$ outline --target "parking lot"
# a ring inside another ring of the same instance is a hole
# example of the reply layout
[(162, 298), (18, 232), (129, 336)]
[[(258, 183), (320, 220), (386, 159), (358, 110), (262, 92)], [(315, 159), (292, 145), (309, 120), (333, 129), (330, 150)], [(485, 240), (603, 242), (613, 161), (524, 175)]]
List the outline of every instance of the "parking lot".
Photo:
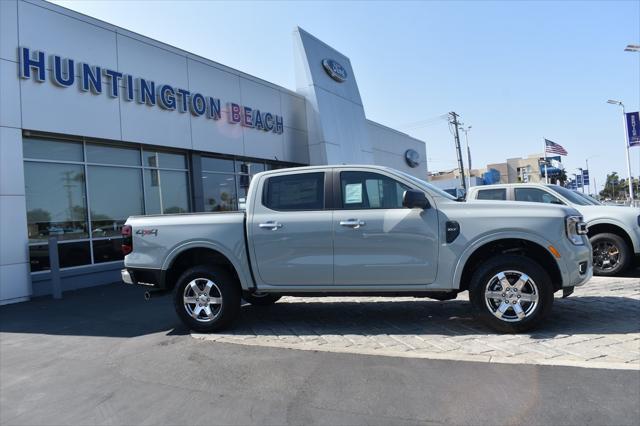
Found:
[(552, 317), (544, 328), (526, 335), (498, 335), (473, 321), (468, 302), (461, 300), (442, 302), (420, 299), (353, 298), (336, 300), (328, 298), (286, 298), (266, 309), (244, 305), (240, 322), (229, 332), (205, 336), (189, 333), (175, 317), (169, 296), (144, 302), (142, 289), (116, 284), (66, 293), (61, 301), (44, 298), (0, 308), (0, 424), (385, 424), (602, 424), (637, 425), (640, 420), (640, 280), (636, 276), (616, 279), (596, 278), (567, 299), (557, 299)]

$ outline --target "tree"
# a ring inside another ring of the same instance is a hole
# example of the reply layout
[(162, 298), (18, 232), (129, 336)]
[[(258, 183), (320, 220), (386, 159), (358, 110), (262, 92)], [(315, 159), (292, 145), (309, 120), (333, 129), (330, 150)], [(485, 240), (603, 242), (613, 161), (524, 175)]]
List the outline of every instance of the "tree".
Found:
[(36, 223), (47, 223), (51, 221), (51, 215), (48, 211), (38, 208), (27, 211), (27, 219), (29, 224)]
[(555, 176), (550, 176), (551, 182), (552, 183), (562, 186), (564, 186), (567, 181), (567, 177), (565, 169), (561, 169), (559, 174), (553, 175)]
[(623, 189), (621, 184), (624, 182), (619, 179), (618, 173), (614, 171), (607, 175), (605, 182), (604, 188), (600, 193), (600, 198), (610, 199), (614, 200), (620, 198), (620, 194), (622, 193)]

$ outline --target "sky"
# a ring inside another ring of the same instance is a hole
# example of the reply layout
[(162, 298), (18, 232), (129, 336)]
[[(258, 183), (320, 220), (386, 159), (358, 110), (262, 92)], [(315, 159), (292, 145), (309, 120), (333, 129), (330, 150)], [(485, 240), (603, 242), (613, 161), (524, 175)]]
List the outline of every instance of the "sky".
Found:
[[(640, 1), (485, 1), (363, 2), (135, 1), (53, 1), (55, 3), (202, 56), (295, 91), (293, 30), (298, 25), (350, 58), (368, 118), (426, 141), (429, 171), (451, 170), (457, 166), (454, 142), (446, 121), (438, 118), (450, 111), (457, 111), (465, 125), (473, 126), (468, 134), (473, 168), (541, 152), (544, 137), (564, 146), (570, 155), (562, 158), (569, 175), (588, 160), (592, 175), (601, 188), (607, 172), (616, 171), (623, 177), (627, 177), (621, 108), (605, 103), (609, 99), (622, 100), (628, 112), (640, 109), (640, 53), (623, 52), (626, 44), (640, 44)], [(633, 176), (640, 174), (640, 146), (630, 150)]]

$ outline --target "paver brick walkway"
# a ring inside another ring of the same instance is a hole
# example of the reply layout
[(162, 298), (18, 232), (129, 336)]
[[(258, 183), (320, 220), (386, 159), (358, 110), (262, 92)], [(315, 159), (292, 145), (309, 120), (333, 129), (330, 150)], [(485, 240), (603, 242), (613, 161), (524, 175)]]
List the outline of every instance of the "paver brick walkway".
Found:
[(640, 278), (613, 278), (595, 277), (567, 299), (556, 298), (552, 314), (544, 326), (530, 333), (518, 335), (506, 335), (496, 334), (473, 318), (466, 291), (453, 301), (440, 302), (428, 299), (410, 298), (350, 297), (325, 297), (309, 298), (285, 297), (271, 307), (261, 308), (248, 305), (243, 306), (241, 320), (228, 332), (206, 335), (192, 334), (199, 339), (230, 343), (308, 350), (486, 362), (539, 364), (640, 370)]

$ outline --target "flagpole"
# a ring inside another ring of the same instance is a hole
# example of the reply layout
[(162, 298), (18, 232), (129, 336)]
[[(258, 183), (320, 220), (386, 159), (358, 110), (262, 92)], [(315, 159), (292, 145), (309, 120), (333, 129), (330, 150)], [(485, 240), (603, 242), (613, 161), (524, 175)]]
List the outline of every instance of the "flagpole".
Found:
[(547, 158), (546, 145), (546, 141), (544, 137), (543, 138), (543, 147), (544, 159), (545, 183), (548, 184), (548, 167)]

